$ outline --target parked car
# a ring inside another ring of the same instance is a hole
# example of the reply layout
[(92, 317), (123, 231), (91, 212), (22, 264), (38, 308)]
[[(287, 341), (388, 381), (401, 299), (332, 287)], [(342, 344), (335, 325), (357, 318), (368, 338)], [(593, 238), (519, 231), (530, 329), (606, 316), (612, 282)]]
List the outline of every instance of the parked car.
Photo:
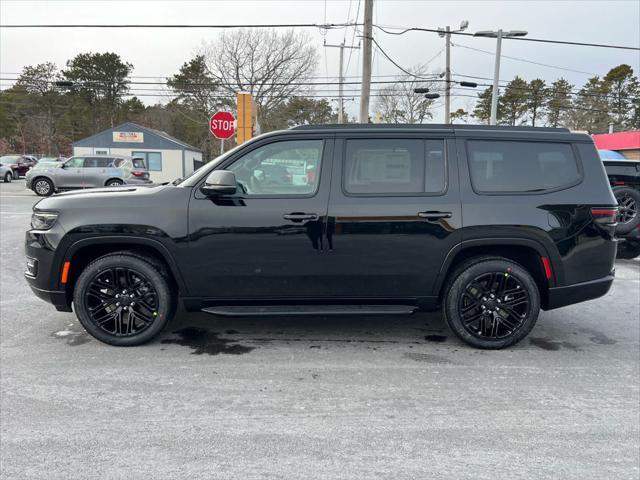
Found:
[(619, 215), (616, 235), (619, 239), (618, 258), (629, 259), (640, 256), (640, 161), (628, 160), (616, 160), (602, 159), (615, 197), (619, 205)]
[[(308, 126), (262, 135), (231, 150), (179, 183), (143, 188), (98, 189), (91, 192), (71, 192), (44, 199), (34, 207), (31, 230), (26, 233), (26, 277), (34, 293), (64, 312), (73, 310), (88, 333), (111, 345), (137, 345), (151, 340), (166, 326), (180, 302), (187, 311), (202, 311), (216, 315), (408, 315), (420, 309), (441, 308), (452, 331), (470, 345), (494, 350), (520, 342), (532, 329), (540, 312), (604, 296), (614, 281), (617, 205), (591, 137), (564, 129), (443, 125), (349, 125), (341, 126)], [(260, 181), (264, 166), (282, 158), (297, 159), (316, 174), (303, 184)]]
[(12, 181), (13, 177), (13, 172), (9, 165), (2, 163), (0, 163), (0, 177), (4, 182), (5, 183), (9, 183)]
[(28, 172), (26, 179), (26, 188), (31, 189), (39, 196), (48, 196), (58, 191), (73, 189), (93, 188), (108, 186), (118, 186), (126, 184), (150, 184), (149, 173), (143, 159), (134, 157), (101, 155), (89, 155), (73, 157), (64, 162), (48, 162), (44, 168), (35, 168)]
[(13, 178), (16, 179), (22, 176), (26, 175), (29, 169), (38, 163), (38, 161), (34, 156), (20, 155), (8, 155), (0, 157), (0, 163), (7, 165), (11, 168)]

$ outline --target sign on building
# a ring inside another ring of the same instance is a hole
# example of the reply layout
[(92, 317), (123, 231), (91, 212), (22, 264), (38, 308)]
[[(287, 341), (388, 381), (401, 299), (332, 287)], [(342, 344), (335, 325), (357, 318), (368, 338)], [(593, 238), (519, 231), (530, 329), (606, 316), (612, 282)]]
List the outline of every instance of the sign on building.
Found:
[(130, 143), (144, 143), (144, 136), (143, 132), (131, 132), (113, 131), (113, 142)]

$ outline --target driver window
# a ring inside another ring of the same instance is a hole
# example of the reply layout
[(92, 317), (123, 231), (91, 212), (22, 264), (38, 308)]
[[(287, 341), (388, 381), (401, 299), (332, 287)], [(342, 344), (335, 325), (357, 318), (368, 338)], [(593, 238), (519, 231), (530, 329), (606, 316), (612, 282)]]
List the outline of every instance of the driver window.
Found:
[(313, 194), (317, 191), (323, 144), (323, 140), (298, 140), (276, 142), (257, 148), (236, 161), (227, 169), (235, 173), (237, 181), (244, 192), (248, 195), (306, 195)]
[(68, 160), (65, 164), (65, 166), (69, 168), (82, 168), (83, 164), (84, 158), (80, 157), (75, 157)]

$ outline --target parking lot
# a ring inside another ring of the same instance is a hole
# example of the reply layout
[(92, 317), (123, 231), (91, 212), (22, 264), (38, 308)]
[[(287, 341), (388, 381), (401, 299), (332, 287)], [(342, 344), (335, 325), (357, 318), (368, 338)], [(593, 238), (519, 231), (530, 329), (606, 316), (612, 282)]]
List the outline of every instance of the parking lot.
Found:
[(640, 473), (640, 260), (618, 261), (613, 290), (604, 298), (541, 314), (531, 335), (515, 347), (501, 351), (472, 350), (452, 336), (437, 313), (421, 313), (411, 317), (339, 318), (228, 319), (181, 314), (159, 341), (137, 348), (113, 348), (89, 338), (72, 314), (58, 312), (32, 294), (22, 276), (24, 231), (28, 228), (31, 206), (39, 199), (19, 181), (0, 185), (1, 254), (0, 349), (2, 451), (3, 478), (332, 478), (488, 478), (637, 479)]

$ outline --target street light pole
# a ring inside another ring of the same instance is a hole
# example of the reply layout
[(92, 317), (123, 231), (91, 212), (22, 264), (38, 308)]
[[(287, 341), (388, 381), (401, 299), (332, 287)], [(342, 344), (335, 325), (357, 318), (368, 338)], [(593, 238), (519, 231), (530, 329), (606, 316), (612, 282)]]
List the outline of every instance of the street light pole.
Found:
[(495, 31), (482, 31), (474, 33), (474, 36), (483, 37), (496, 38), (497, 40), (494, 70), (494, 74), (491, 104), (490, 125), (497, 125), (497, 114), (499, 91), (499, 76), (502, 38), (519, 37), (527, 36), (528, 31), (517, 31), (519, 30), (505, 32), (501, 29)]
[(499, 85), (499, 76), (500, 66), (501, 48), (502, 36), (503, 32), (502, 29), (498, 29), (496, 36), (497, 40), (494, 70), (494, 75), (492, 93), (491, 111), (490, 118), (490, 125), (496, 125), (497, 121), (497, 109), (498, 105)]

